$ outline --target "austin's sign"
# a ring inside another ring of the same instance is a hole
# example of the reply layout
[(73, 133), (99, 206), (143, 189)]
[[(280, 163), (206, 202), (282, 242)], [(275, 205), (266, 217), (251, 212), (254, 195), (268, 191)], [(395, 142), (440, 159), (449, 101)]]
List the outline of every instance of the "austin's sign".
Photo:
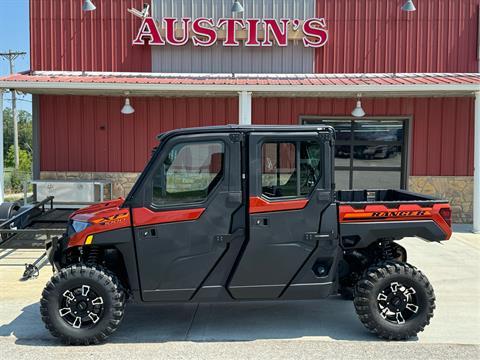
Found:
[(245, 46), (260, 47), (270, 47), (274, 45), (285, 47), (290, 40), (302, 41), (305, 47), (321, 47), (328, 41), (328, 32), (326, 28), (325, 18), (312, 18), (304, 20), (294, 19), (265, 19), (251, 18), (247, 19), (235, 18), (223, 18), (216, 20), (209, 18), (195, 18), (185, 17), (180, 19), (167, 17), (158, 22), (153, 17), (144, 17), (133, 43), (135, 45), (163, 45), (182, 46), (192, 41), (193, 45), (207, 47), (220, 42), (225, 46), (232, 47), (238, 47), (241, 43)]

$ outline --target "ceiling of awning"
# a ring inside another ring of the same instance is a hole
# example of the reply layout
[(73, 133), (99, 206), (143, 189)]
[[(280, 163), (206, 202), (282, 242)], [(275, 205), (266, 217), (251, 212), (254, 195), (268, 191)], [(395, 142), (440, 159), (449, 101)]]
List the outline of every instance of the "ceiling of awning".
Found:
[(100, 95), (121, 96), (127, 93), (131, 96), (235, 96), (241, 91), (253, 92), (253, 96), (299, 96), (350, 97), (360, 93), (366, 97), (427, 96), (470, 96), (475, 92), (480, 90), (480, 73), (416, 73), (394, 74), (220, 74), (144, 73), (84, 72), (71, 72), (41, 71), (39, 72), (25, 72), (0, 78), (0, 88), (5, 90), (14, 89), (25, 93), (40, 94)]

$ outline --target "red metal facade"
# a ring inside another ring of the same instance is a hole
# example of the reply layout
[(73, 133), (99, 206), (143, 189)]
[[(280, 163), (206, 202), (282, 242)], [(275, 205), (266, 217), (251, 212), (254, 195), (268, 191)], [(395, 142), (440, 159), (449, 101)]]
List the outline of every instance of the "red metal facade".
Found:
[[(119, 111), (124, 103), (122, 98), (109, 97), (49, 96), (43, 94), (40, 98), (41, 171), (55, 171), (130, 172), (141, 171), (150, 155), (151, 149), (157, 144), (155, 137), (158, 133), (176, 128), (196, 126), (219, 125), (236, 122), (238, 117), (238, 103), (236, 98), (135, 98), (131, 100), (136, 112), (132, 115), (124, 116)], [(386, 116), (411, 117), (410, 158), (410, 175), (473, 176), (473, 98), (402, 98), (397, 99), (363, 99), (362, 104), (368, 115), (375, 116)], [(301, 115), (332, 116), (349, 116), (354, 104), (353, 99), (301, 98), (254, 98), (252, 112), (253, 124), (298, 124)]]
[[(369, 116), (383, 116), (411, 118), (410, 157), (410, 175), (425, 176), (473, 176), (473, 120), (474, 102), (473, 98), (408, 98), (380, 99), (362, 99), (362, 105)], [(298, 124), (302, 115), (329, 116), (349, 116), (355, 104), (353, 99), (305, 98), (254, 98), (252, 106), (252, 123), (257, 124)]]
[[(326, 18), (329, 30), (329, 40), (326, 46), (316, 50), (315, 63), (316, 72), (325, 73), (403, 72), (478, 72), (478, 21), (480, 0), (423, 0), (414, 2), (418, 11), (406, 12), (399, 10), (404, 0), (317, 0), (317, 15)], [(127, 8), (141, 8), (145, 0), (99, 0), (95, 2), (97, 9), (91, 12), (81, 12), (81, 0), (30, 0), (31, 70), (149, 71), (152, 67), (150, 47), (131, 46), (132, 40), (138, 29), (140, 20), (127, 12)]]
[[(317, 0), (317, 15), (326, 18), (329, 30), (329, 40), (326, 46), (316, 50), (315, 69), (320, 73), (447, 72), (478, 72), (478, 23), (480, 0), (416, 0), (417, 12), (408, 13), (400, 10), (403, 0)], [(39, 101), (41, 171), (94, 171), (98, 172), (141, 171), (148, 158), (157, 133), (179, 127), (222, 124), (238, 121), (238, 103), (236, 98), (133, 98), (132, 103), (136, 110), (135, 115), (123, 116), (120, 112), (124, 98), (75, 96), (53, 96), (41, 95)], [(132, 40), (138, 28), (140, 20), (127, 13), (126, 8), (141, 8), (145, 0), (95, 0), (96, 12), (81, 12), (81, 0), (30, 0), (31, 70), (129, 71), (151, 72), (151, 47), (131, 46)], [(361, 102), (370, 116), (411, 116), (410, 159), (410, 175), (473, 175), (473, 98), (403, 98), (399, 99), (365, 99)], [(253, 98), (253, 123), (266, 123), (297, 124), (301, 115), (349, 116), (354, 104), (352, 99), (294, 98)]]
[(151, 71), (151, 47), (132, 46), (132, 40), (138, 30), (140, 20), (127, 12), (127, 7), (141, 9), (145, 0), (95, 0), (97, 10), (84, 13), (81, 9), (83, 1), (77, 0), (30, 0), (30, 38), (31, 70), (98, 71)]
[(156, 134), (176, 128), (226, 124), (227, 119), (234, 123), (238, 118), (238, 102), (236, 98), (132, 98), (131, 102), (135, 109), (135, 114), (126, 116), (119, 113), (125, 99), (116, 97), (68, 96), (40, 95), (39, 99), (40, 123), (40, 171), (126, 172), (138, 172), (142, 170), (150, 156), (152, 148), (157, 145)]
[(480, 0), (422, 0), (414, 2), (418, 11), (406, 12), (399, 9), (405, 0), (317, 0), (317, 16), (326, 18), (329, 31), (329, 40), (325, 46), (316, 50), (315, 63), (316, 72), (323, 73), (428, 72), (479, 72), (479, 64), (477, 56), (478, 40), (478, 23)]

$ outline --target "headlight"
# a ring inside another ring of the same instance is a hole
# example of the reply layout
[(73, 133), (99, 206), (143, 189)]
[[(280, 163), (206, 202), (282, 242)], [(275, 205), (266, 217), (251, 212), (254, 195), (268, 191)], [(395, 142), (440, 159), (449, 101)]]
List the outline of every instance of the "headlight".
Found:
[(77, 221), (73, 221), (71, 225), (75, 232), (75, 233), (80, 232), (87, 228), (89, 225), (90, 227), (90, 223), (86, 222)]

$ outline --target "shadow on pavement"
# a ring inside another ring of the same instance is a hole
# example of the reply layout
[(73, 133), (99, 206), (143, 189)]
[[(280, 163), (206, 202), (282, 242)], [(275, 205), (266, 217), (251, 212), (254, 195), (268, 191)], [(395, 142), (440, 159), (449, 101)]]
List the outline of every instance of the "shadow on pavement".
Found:
[[(153, 343), (175, 341), (219, 342), (224, 341), (250, 341), (260, 339), (290, 339), (310, 337), (323, 337), (327, 340), (334, 339), (338, 340), (373, 341), (378, 339), (365, 329), (355, 314), (352, 302), (334, 298), (325, 300), (285, 302), (254, 302), (203, 304), (145, 305), (128, 304), (123, 322), (117, 332), (108, 339), (109, 343)], [(39, 314), (39, 303), (34, 303), (24, 308), (19, 316), (9, 323), (0, 326), (0, 337), (16, 336), (16, 344), (29, 345), (57, 345), (61, 343), (54, 339), (45, 328)]]

